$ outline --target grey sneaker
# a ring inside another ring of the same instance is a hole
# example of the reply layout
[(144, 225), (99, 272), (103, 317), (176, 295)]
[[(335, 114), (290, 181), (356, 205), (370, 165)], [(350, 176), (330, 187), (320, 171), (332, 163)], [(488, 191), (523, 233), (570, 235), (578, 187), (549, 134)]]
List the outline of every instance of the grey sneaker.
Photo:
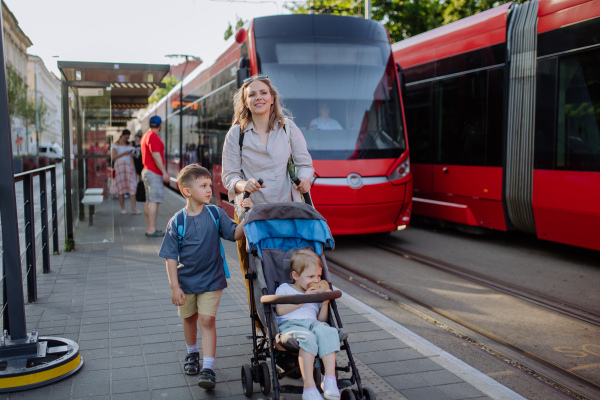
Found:
[(200, 372), (200, 376), (198, 380), (198, 386), (206, 390), (211, 390), (215, 388), (216, 384), (216, 376), (213, 370), (203, 368)]

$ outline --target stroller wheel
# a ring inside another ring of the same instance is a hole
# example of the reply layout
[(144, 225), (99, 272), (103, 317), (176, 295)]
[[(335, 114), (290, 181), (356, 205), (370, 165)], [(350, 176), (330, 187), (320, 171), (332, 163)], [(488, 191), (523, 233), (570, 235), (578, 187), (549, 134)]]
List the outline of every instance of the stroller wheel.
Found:
[(352, 389), (344, 389), (341, 393), (341, 400), (357, 400), (357, 397)]
[(242, 367), (241, 372), (241, 378), (243, 389), (244, 395), (248, 397), (252, 396), (253, 390), (253, 382), (252, 369), (250, 365), (246, 364), (245, 363)]
[(261, 390), (264, 395), (267, 395), (271, 390), (271, 383), (270, 374), (268, 366), (264, 361), (260, 365), (260, 384)]
[(363, 390), (364, 400), (376, 400), (376, 397), (374, 392), (370, 388), (364, 387), (363, 386)]

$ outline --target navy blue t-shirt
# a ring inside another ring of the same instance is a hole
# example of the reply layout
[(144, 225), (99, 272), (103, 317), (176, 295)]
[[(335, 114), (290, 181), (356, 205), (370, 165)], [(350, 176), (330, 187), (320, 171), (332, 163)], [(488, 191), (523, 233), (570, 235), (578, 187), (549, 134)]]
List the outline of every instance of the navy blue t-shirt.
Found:
[[(180, 287), (184, 293), (193, 294), (199, 294), (223, 289), (227, 287), (226, 279), (223, 266), (223, 261), (220, 250), (218, 229), (206, 205), (199, 215), (186, 217), (186, 231), (183, 238), (180, 251), (178, 251), (178, 238), (174, 217), (168, 222), (166, 232), (159, 253), (159, 257), (177, 260), (178, 254), (181, 265), (177, 270)], [(237, 226), (222, 209), (218, 208), (220, 215), (221, 236), (226, 240), (233, 241), (234, 230)]]

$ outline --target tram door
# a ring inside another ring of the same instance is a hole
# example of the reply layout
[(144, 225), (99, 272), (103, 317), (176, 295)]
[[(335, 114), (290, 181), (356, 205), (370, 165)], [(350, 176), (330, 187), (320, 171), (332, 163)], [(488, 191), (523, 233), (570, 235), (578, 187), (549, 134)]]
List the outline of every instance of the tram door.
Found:
[(468, 73), (464, 75), (440, 80), (434, 84), (433, 88), (436, 104), (437, 120), (434, 157), (435, 162), (432, 173), (432, 189), (437, 200), (456, 205), (448, 207), (449, 212), (455, 214), (455, 222), (502, 230), (506, 229), (502, 204), (502, 169), (501, 165), (502, 143), (502, 115), (503, 67), (491, 70)]

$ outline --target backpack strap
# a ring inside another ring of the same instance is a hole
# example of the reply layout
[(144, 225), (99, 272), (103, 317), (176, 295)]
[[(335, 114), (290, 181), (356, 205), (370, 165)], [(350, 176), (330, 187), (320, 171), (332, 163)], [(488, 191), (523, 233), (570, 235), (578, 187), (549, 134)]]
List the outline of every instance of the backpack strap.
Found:
[(207, 205), (208, 211), (209, 209), (209, 214), (215, 223), (217, 228), (218, 234), (218, 238), (220, 247), (220, 251), (222, 258), (223, 262), (223, 266), (226, 278), (230, 278), (230, 274), (226, 260), (224, 250), (221, 239), (220, 216), (220, 210), (215, 206)]
[(182, 250), (181, 249), (182, 240), (185, 234), (186, 228), (186, 215), (185, 207), (179, 211), (175, 214), (175, 219), (174, 221), (178, 239), (178, 251)]

